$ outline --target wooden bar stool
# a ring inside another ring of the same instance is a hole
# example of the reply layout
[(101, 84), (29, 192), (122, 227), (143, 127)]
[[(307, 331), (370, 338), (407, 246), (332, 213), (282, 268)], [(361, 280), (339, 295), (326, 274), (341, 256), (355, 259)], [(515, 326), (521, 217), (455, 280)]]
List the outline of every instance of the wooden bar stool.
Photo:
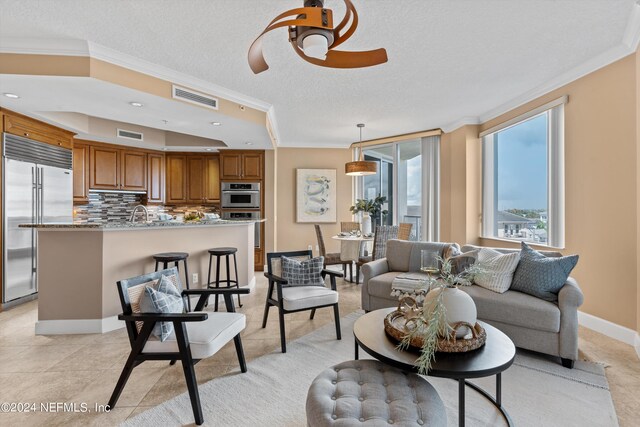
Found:
[[(165, 253), (154, 254), (153, 258), (155, 261), (155, 271), (157, 272), (159, 266), (161, 262), (164, 270), (168, 268), (168, 264), (172, 262), (175, 263), (175, 267), (179, 270), (179, 262), (182, 261), (184, 266), (185, 279), (185, 283), (186, 289), (190, 289), (189, 275), (188, 270), (187, 258), (189, 257), (189, 253), (179, 252), (171, 252)], [(191, 310), (190, 300), (188, 298), (187, 301), (189, 310)]]
[[(221, 282), (226, 283), (226, 287), (235, 287), (239, 289), (237, 263), (236, 256), (237, 248), (231, 247), (221, 247), (208, 250), (210, 256), (207, 283), (208, 288), (213, 288), (211, 278), (212, 260), (215, 255), (216, 258), (215, 288), (219, 288)], [(226, 266), (226, 279), (220, 279), (220, 269), (221, 257), (225, 256)], [(230, 263), (229, 256), (233, 256), (235, 275), (235, 280), (231, 280)], [(218, 295), (216, 295), (215, 302), (215, 311), (218, 311)], [(238, 303), (239, 307), (242, 307), (239, 294), (238, 297)]]

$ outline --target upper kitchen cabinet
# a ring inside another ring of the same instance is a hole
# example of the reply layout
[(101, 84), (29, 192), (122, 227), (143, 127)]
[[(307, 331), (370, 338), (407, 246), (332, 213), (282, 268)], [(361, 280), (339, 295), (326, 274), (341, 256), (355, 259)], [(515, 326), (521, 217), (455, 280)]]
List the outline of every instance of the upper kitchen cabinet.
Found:
[(220, 152), (221, 176), (221, 180), (260, 180), (263, 178), (264, 160), (264, 152), (260, 151), (253, 151), (245, 150), (237, 151), (225, 150)]
[(2, 116), (3, 130), (8, 133), (40, 142), (68, 149), (72, 149), (73, 145), (73, 139), (74, 133), (65, 130), (14, 112), (1, 108), (0, 112)]
[(166, 204), (175, 204), (186, 203), (187, 199), (187, 156), (182, 154), (168, 154), (166, 157)]
[(166, 200), (168, 204), (218, 204), (220, 197), (220, 168), (218, 155), (182, 154), (167, 154), (167, 181), (166, 185), (167, 191)]
[(165, 155), (153, 153), (148, 153), (147, 180), (147, 203), (164, 203), (165, 179)]
[(90, 150), (90, 145), (76, 141), (73, 146), (73, 203), (86, 203), (89, 199), (89, 176), (88, 172), (89, 168)]
[(121, 158), (121, 176), (120, 187), (122, 190), (137, 191), (145, 191), (147, 188), (147, 154), (143, 152), (124, 150), (120, 152)]
[(97, 146), (90, 146), (90, 163), (89, 172), (91, 189), (100, 189), (115, 190), (120, 189), (120, 151), (116, 148)]

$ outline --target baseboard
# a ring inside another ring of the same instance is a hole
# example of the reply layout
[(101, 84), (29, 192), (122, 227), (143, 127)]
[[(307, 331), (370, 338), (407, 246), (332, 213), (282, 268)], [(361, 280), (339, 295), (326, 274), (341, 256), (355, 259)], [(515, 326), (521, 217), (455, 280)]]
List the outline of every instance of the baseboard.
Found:
[(634, 341), (634, 347), (637, 355), (640, 360), (640, 334), (636, 333)]
[(249, 283), (245, 286), (241, 286), (241, 288), (248, 288), (252, 293), (255, 288), (256, 284), (256, 280), (255, 276), (253, 276)]
[(639, 351), (640, 341), (637, 332), (631, 329), (600, 318), (580, 311), (578, 311), (578, 321), (580, 325), (627, 344), (635, 347), (637, 352)]
[(117, 315), (102, 319), (76, 319), (54, 320), (40, 320), (36, 322), (35, 329), (35, 335), (41, 335), (77, 334), (104, 333), (125, 327), (124, 322), (117, 319)]

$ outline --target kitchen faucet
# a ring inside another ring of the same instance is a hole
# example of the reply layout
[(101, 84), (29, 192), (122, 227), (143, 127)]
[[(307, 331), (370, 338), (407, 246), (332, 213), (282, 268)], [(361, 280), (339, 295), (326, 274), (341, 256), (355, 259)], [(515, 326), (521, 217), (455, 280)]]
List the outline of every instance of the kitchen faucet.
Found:
[(134, 221), (135, 223), (135, 215), (138, 210), (138, 208), (142, 208), (145, 214), (145, 222), (149, 222), (149, 214), (147, 208), (143, 205), (137, 205), (133, 210), (130, 218), (129, 221), (133, 223)]

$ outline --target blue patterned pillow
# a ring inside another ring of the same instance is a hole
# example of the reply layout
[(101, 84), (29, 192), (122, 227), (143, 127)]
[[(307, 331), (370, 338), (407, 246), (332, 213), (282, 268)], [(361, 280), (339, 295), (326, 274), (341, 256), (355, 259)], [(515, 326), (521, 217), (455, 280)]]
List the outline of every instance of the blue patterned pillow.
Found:
[(520, 261), (516, 270), (514, 276), (510, 289), (529, 294), (548, 301), (555, 302), (558, 300), (558, 293), (563, 286), (572, 270), (578, 262), (578, 255), (574, 255), (559, 257), (548, 257), (541, 253), (529, 247), (526, 243), (522, 242), (522, 248), (520, 257)]
[(281, 257), (282, 273), (282, 278), (288, 281), (286, 286), (325, 286), (324, 280), (321, 275), (324, 265), (324, 257), (321, 256), (302, 261), (300, 261), (283, 256)]
[[(151, 286), (147, 286), (140, 300), (140, 313), (182, 313), (184, 310), (184, 303), (181, 294), (171, 281), (167, 276), (162, 276), (156, 287)], [(173, 322), (157, 322), (152, 333), (159, 338), (163, 342), (173, 333)]]

